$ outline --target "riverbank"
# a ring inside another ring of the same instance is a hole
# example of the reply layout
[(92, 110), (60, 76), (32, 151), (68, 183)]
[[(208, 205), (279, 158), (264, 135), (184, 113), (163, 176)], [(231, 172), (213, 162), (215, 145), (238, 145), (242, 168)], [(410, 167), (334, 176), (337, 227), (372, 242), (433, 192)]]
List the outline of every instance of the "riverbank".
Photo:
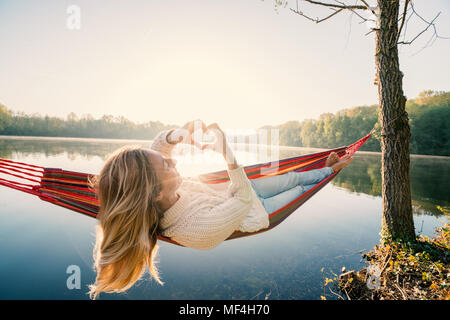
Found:
[[(418, 236), (416, 243), (406, 243), (392, 242), (376, 245), (373, 250), (362, 256), (367, 262), (367, 267), (357, 272), (351, 271), (342, 273), (337, 280), (337, 286), (342, 295), (340, 299), (359, 300), (450, 300), (450, 223), (448, 222), (438, 229), (434, 238)], [(439, 207), (449, 218), (449, 211)]]

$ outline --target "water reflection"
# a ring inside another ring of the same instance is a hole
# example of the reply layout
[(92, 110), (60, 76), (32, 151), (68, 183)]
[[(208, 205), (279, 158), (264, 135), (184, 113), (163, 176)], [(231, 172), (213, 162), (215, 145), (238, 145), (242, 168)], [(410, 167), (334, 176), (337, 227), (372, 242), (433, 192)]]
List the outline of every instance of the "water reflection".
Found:
[(111, 152), (122, 146), (129, 144), (134, 144), (148, 147), (151, 141), (139, 140), (126, 140), (104, 139), (61, 138), (25, 137), (10, 137), (0, 136), (0, 158), (15, 158), (28, 157), (36, 154), (41, 155), (45, 155), (45, 157), (51, 157), (66, 154), (70, 160), (75, 160), (79, 157), (89, 159), (95, 156), (99, 157), (105, 160)]
[[(448, 190), (450, 189), (450, 158), (446, 157), (436, 157), (416, 156), (412, 155), (410, 161), (410, 169), (412, 200), (414, 213), (418, 215), (425, 214), (437, 216), (441, 216), (442, 212), (436, 206), (446, 207), (450, 205), (450, 199)], [(352, 162), (351, 170), (344, 170), (331, 182), (335, 185), (357, 193), (363, 193), (374, 196), (381, 196), (381, 189), (382, 185), (381, 176), (381, 155), (376, 153), (372, 154), (362, 154), (355, 155), (356, 161)]]

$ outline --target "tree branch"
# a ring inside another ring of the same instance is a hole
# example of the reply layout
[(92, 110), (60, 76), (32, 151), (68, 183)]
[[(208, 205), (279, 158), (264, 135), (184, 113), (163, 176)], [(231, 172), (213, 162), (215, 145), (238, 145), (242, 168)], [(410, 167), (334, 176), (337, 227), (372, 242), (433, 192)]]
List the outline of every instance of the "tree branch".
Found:
[(396, 42), (398, 42), (402, 29), (404, 25), (407, 11), (407, 7), (408, 7), (409, 0), (405, 0), (404, 9), (402, 16), (402, 19), (401, 24), (398, 31), (397, 38)]
[(381, 29), (376, 28), (372, 28), (370, 31), (365, 34), (365, 36), (366, 36), (375, 31), (379, 31)]
[(370, 10), (373, 14), (373, 15), (377, 16), (376, 12), (373, 10), (365, 0), (360, 0), (365, 6), (366, 9)]
[(343, 10), (342, 8), (336, 11), (330, 15), (322, 19), (317, 18), (315, 19), (310, 17), (306, 15), (302, 12), (297, 9), (297, 10), (290, 8), (290, 10), (297, 14), (298, 14), (316, 23), (319, 23), (328, 19), (335, 15)]
[(428, 30), (430, 26), (433, 26), (435, 33), (436, 37), (438, 37), (434, 23), (435, 20), (437, 19), (441, 12), (440, 11), (432, 21), (427, 24), (429, 25), (412, 39), (412, 40), (404, 42), (406, 41), (403, 41), (397, 43), (399, 44), (408, 44), (408, 45), (413, 43), (418, 37)]
[(324, 3), (322, 2), (310, 0), (301, 0), (313, 4), (320, 5), (334, 8), (341, 9), (348, 9), (367, 10), (368, 8), (366, 6), (356, 5), (336, 4)]
[[(352, 9), (348, 9), (353, 13), (359, 17), (362, 21), (359, 22), (360, 24), (363, 23), (370, 21), (376, 22), (375, 21), (375, 20), (367, 18), (366, 18), (362, 16), (356, 11)], [(344, 5), (346, 4), (337, 0), (334, 0), (337, 2), (343, 5)]]
[(409, 21), (414, 14), (414, 12), (411, 12), (411, 13), (407, 19), (406, 20), (404, 28), (404, 33), (403, 40), (405, 40), (406, 36), (407, 29)]
[(325, 3), (317, 1), (311, 0), (300, 0), (310, 3), (310, 4), (326, 6), (335, 12), (321, 19), (317, 18), (313, 18), (305, 14), (299, 10), (298, 1), (297, 1), (297, 9), (290, 8), (291, 11), (297, 14), (306, 18), (307, 19), (316, 23), (319, 23), (328, 19), (332, 17), (340, 12), (344, 10), (349, 10), (358, 15), (364, 22), (370, 20), (364, 18), (353, 10), (367, 10), (366, 6), (352, 5), (348, 5), (342, 2), (335, 0), (338, 4)]
[[(411, 44), (424, 33), (432, 26), (434, 30), (434, 32), (431, 39), (427, 42), (427, 44), (424, 48), (428, 45), (428, 44), (433, 38), (434, 37), (444, 39), (450, 39), (450, 38), (439, 36), (437, 32), (436, 26), (434, 22), (439, 16), (442, 13), (440, 12), (429, 22), (426, 20), (415, 11), (413, 4), (410, 0), (405, 0), (405, 7), (408, 2), (409, 3), (412, 11), (410, 18), (409, 16), (407, 23), (413, 14), (420, 18), (421, 20), (427, 24), (427, 27), (419, 33), (413, 38), (409, 41), (404, 41), (398, 42), (396, 43), (399, 44)], [(406, 12), (406, 11), (406, 7), (404, 13), (404, 15), (402, 21), (402, 28), (403, 26), (404, 17)], [(397, 39), (397, 41), (400, 35), (400, 33), (399, 32)]]

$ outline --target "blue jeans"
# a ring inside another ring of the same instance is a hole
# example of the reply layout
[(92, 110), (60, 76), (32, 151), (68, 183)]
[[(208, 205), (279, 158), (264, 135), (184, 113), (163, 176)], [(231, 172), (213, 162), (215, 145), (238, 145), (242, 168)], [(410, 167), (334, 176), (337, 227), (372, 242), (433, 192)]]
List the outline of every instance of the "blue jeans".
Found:
[(297, 172), (293, 171), (280, 175), (255, 179), (250, 180), (252, 186), (261, 202), (269, 214), (279, 209), (300, 196), (302, 194), (314, 186), (319, 182), (334, 173), (332, 167), (324, 167), (320, 169), (316, 169), (304, 172)]

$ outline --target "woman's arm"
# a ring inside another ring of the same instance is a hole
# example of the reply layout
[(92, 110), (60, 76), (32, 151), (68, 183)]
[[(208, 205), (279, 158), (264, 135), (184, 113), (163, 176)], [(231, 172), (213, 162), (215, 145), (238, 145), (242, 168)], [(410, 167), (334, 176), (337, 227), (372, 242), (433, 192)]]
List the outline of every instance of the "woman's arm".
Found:
[(194, 217), (192, 217), (193, 221), (185, 224), (187, 229), (172, 237), (175, 241), (192, 248), (208, 250), (216, 247), (231, 235), (239, 226), (253, 206), (252, 187), (243, 167), (238, 164), (234, 155), (226, 140), (226, 136), (216, 123), (207, 127), (207, 130), (213, 131), (217, 138), (216, 142), (205, 147), (221, 153), (226, 161), (228, 166), (228, 174), (231, 182), (228, 188), (228, 194), (229, 198), (224, 202), (212, 208), (205, 206), (203, 210), (197, 210)]
[(247, 215), (252, 206), (252, 202), (251, 185), (245, 173), (244, 168), (240, 166), (232, 170), (228, 170), (231, 182), (228, 191), (229, 198), (221, 204), (212, 207), (207, 205), (207, 200), (203, 203), (199, 203), (199, 206), (192, 215), (187, 215), (184, 222), (180, 222), (180, 229), (176, 230), (167, 234), (170, 238), (183, 245), (192, 248), (203, 250), (211, 249), (217, 246), (230, 236), (236, 230)]

